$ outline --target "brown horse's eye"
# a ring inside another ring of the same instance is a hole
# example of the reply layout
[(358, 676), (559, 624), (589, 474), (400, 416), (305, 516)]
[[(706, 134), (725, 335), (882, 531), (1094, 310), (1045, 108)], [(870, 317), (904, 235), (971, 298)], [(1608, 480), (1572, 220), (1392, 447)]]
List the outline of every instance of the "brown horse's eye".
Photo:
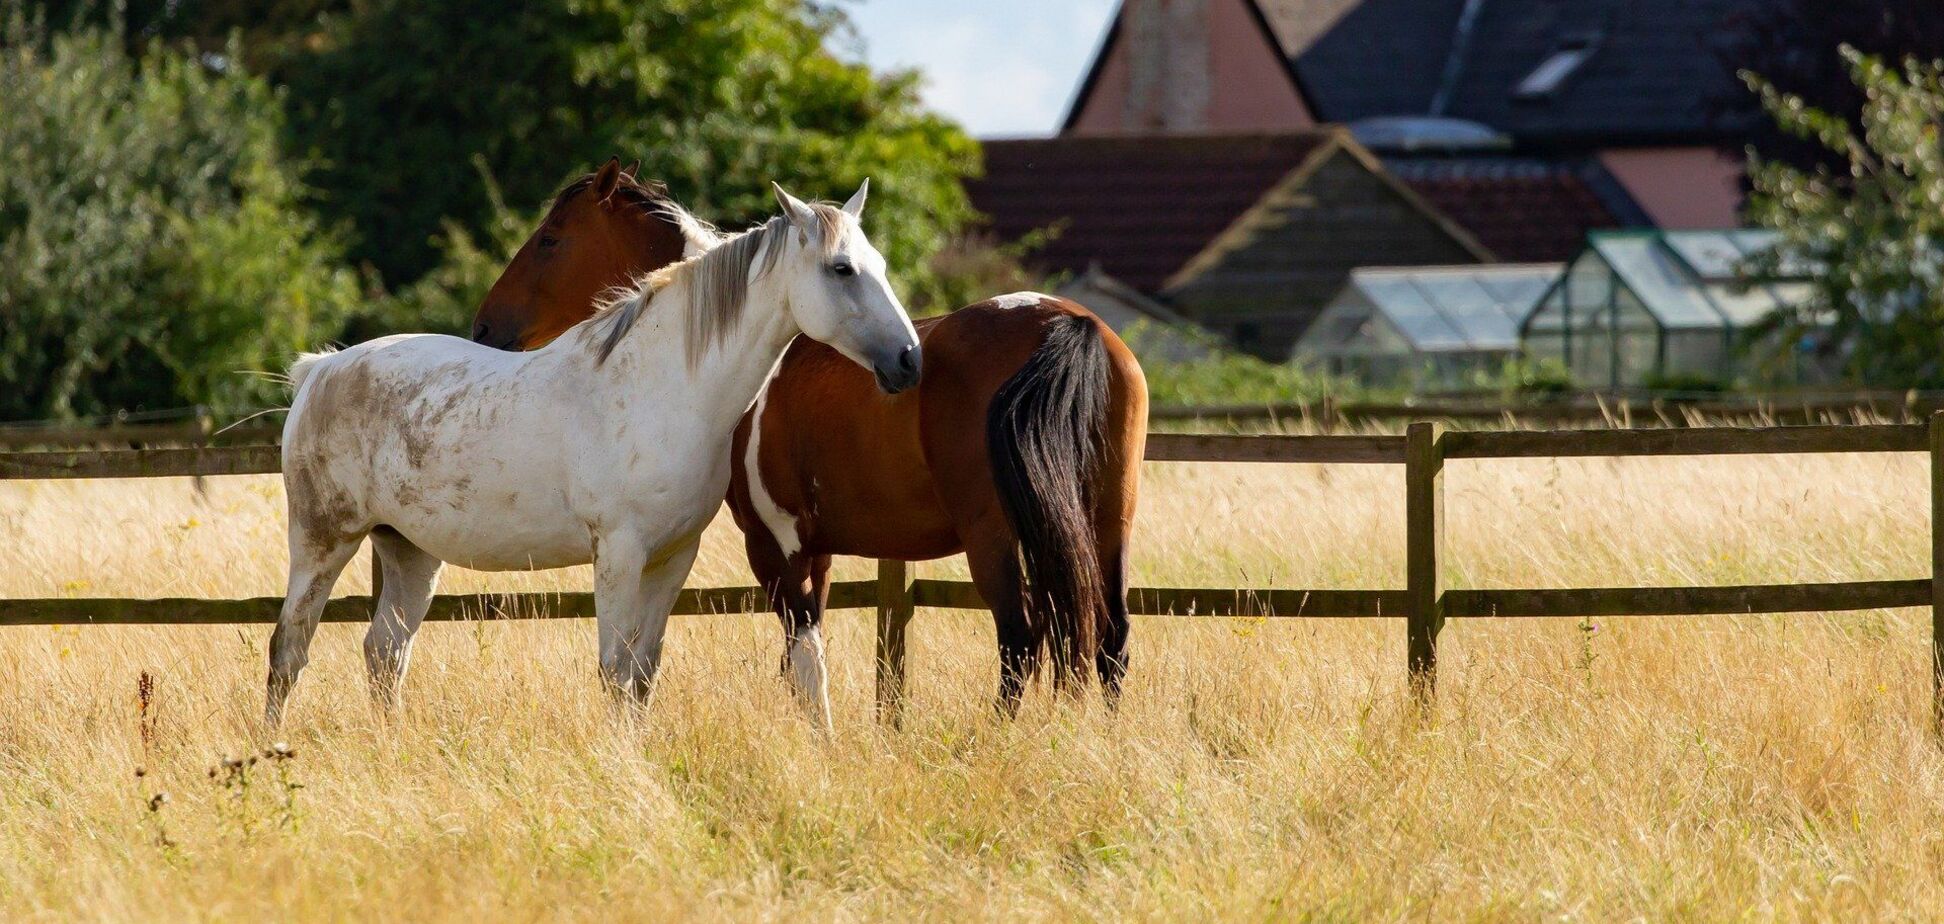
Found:
[(542, 235), (539, 240), (539, 246), (543, 249), (552, 250), (560, 243), (558, 239), (550, 235)]

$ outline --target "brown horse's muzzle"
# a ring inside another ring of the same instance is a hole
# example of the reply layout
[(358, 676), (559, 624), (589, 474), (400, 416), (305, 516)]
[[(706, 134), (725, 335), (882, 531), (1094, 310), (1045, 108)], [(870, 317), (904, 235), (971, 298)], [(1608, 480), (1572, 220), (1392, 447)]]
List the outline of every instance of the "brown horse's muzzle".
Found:
[(471, 339), (476, 343), (503, 350), (517, 351), (520, 347), (519, 331), (509, 331), (497, 329), (486, 321), (475, 321)]

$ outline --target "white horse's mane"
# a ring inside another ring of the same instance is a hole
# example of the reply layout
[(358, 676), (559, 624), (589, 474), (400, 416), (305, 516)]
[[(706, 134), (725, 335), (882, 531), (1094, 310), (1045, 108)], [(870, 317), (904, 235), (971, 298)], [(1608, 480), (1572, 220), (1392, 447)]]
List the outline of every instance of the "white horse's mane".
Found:
[[(684, 318), (685, 358), (690, 369), (699, 364), (708, 351), (732, 333), (741, 321), (750, 283), (772, 269), (780, 257), (789, 224), (781, 215), (741, 233), (725, 237), (671, 202), (667, 216), (675, 220), (692, 247), (708, 247), (699, 254), (644, 275), (598, 304), (587, 328), (599, 335), (597, 362), (604, 362), (660, 292), (678, 279), (687, 282), (687, 301)], [(840, 238), (842, 211), (832, 205), (817, 203), (809, 205), (819, 220), (822, 244), (827, 253), (834, 248)]]

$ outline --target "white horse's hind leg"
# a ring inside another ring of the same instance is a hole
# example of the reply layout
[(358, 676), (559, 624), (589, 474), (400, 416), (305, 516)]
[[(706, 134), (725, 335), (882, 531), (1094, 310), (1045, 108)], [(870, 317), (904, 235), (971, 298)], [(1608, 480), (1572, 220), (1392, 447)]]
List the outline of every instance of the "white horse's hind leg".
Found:
[(407, 670), (412, 642), (428, 610), (443, 563), (391, 529), (382, 526), (372, 532), (373, 549), (382, 570), (382, 593), (374, 608), (373, 620), (363, 644), (372, 698), (382, 708), (391, 709), (397, 707), (400, 688)]
[(654, 562), (647, 562), (641, 552), (624, 553), (621, 543), (603, 538), (595, 565), (597, 621), (599, 625), (602, 675), (612, 690), (642, 704), (648, 700), (659, 664), (670, 612), (692, 567), (699, 548), (699, 539), (693, 539)]
[(299, 674), (308, 661), (308, 648), (335, 581), (356, 550), (361, 536), (342, 537), (324, 540), (293, 524), (291, 532), (291, 562), (286, 595), (278, 623), (270, 641), (265, 722), (273, 727), (280, 724), (286, 699)]

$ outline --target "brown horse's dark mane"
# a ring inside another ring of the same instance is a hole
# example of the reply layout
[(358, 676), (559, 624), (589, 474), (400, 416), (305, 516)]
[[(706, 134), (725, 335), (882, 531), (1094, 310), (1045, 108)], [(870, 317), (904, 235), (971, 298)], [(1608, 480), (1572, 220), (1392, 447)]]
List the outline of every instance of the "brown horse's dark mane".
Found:
[[(631, 175), (621, 174), (618, 179), (614, 195), (652, 216), (666, 218), (666, 207), (677, 204), (668, 194), (666, 186), (658, 182), (644, 183)], [(587, 173), (566, 184), (554, 197), (550, 212), (593, 186), (598, 178), (598, 173)]]

